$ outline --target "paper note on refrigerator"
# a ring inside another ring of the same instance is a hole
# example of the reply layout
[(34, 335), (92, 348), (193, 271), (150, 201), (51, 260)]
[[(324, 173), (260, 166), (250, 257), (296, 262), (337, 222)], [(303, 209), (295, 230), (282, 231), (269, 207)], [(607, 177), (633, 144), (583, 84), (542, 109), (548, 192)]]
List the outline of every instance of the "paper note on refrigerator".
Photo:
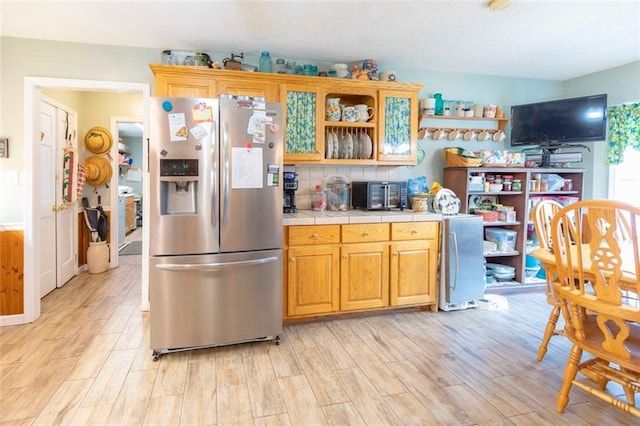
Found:
[(263, 188), (263, 152), (262, 148), (253, 148), (232, 148), (232, 168), (231, 185), (232, 189)]

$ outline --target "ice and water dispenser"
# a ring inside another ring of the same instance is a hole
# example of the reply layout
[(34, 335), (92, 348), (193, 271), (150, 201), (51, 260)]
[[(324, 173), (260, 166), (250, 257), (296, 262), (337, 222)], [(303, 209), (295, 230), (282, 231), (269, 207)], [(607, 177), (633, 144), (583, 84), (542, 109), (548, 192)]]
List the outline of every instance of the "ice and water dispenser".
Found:
[(198, 208), (198, 201), (197, 197), (199, 176), (198, 173), (198, 159), (160, 159), (160, 215), (187, 214), (197, 214)]

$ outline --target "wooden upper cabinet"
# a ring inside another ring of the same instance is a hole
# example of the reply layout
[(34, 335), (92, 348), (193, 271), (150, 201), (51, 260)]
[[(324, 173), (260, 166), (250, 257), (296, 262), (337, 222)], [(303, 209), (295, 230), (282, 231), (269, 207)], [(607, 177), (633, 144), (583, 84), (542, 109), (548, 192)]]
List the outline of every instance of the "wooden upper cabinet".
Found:
[[(392, 165), (415, 165), (417, 158), (418, 120), (418, 94), (423, 85), (414, 83), (369, 81), (321, 77), (211, 69), (204, 67), (150, 64), (156, 80), (155, 95), (159, 97), (215, 98), (225, 94), (264, 97), (267, 102), (282, 102), (284, 112), (285, 138), (284, 164), (306, 164), (351, 165), (377, 164)], [(363, 122), (326, 121), (325, 116), (325, 106), (326, 98), (339, 97), (342, 105), (366, 104), (376, 112), (370, 120)], [(326, 135), (329, 130), (335, 139), (329, 149)]]
[(190, 67), (151, 65), (156, 81), (156, 96), (163, 97), (216, 98), (223, 94), (242, 95), (253, 97), (264, 97), (267, 102), (279, 102), (278, 90), (279, 85), (266, 74), (241, 71), (215, 70), (204, 67)]
[(267, 102), (278, 102), (278, 85), (275, 83), (264, 81), (257, 81), (249, 79), (239, 79), (220, 79), (217, 83), (217, 89), (218, 95), (227, 94), (236, 96), (239, 95), (244, 95), (252, 97), (264, 97)]
[(320, 90), (317, 85), (307, 84), (298, 84), (285, 82), (280, 85), (280, 101), (283, 105), (285, 116), (285, 149), (284, 153), (285, 163), (292, 163), (298, 161), (318, 161), (324, 158), (324, 138), (320, 133), (322, 126), (319, 125), (324, 117), (324, 106)]
[(159, 97), (174, 97), (197, 98), (213, 98), (218, 96), (216, 85), (216, 81), (205, 77), (195, 77), (188, 75), (177, 75), (173, 74), (157, 73), (156, 80), (155, 95)]
[(415, 165), (417, 160), (418, 120), (418, 92), (411, 90), (379, 90), (379, 127), (378, 150), (377, 158), (379, 162), (388, 162), (394, 164), (400, 164)]

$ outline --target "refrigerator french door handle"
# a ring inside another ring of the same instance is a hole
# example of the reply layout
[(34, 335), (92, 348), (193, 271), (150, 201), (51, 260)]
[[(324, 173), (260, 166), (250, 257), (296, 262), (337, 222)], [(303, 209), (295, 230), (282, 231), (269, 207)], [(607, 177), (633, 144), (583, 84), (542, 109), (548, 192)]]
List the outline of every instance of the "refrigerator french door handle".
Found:
[(222, 193), (223, 201), (223, 210), (222, 225), (226, 225), (229, 221), (229, 204), (230, 176), (229, 174), (230, 170), (231, 147), (229, 141), (229, 123), (225, 120), (222, 124), (222, 149), (225, 155), (221, 156), (224, 160), (224, 173), (222, 174), (223, 194)]
[(277, 261), (277, 257), (273, 256), (266, 258), (242, 261), (214, 263), (192, 264), (162, 264), (156, 265), (157, 269), (173, 271), (219, 270), (239, 266), (248, 266), (252, 265), (265, 264)]
[(459, 256), (457, 237), (457, 233), (453, 232), (449, 234), (452, 238), (453, 242), (453, 248), (455, 277), (453, 283), (453, 287), (454, 291), (457, 287), (458, 280)]

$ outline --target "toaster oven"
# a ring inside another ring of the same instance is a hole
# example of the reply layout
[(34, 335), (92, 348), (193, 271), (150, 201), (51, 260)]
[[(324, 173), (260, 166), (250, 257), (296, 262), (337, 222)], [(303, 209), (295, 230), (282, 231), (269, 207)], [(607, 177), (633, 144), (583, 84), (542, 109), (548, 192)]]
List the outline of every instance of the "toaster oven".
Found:
[(386, 210), (397, 209), (404, 210), (407, 206), (407, 182), (379, 181), (370, 181), (366, 182), (352, 182), (352, 208), (361, 208), (365, 210)]

